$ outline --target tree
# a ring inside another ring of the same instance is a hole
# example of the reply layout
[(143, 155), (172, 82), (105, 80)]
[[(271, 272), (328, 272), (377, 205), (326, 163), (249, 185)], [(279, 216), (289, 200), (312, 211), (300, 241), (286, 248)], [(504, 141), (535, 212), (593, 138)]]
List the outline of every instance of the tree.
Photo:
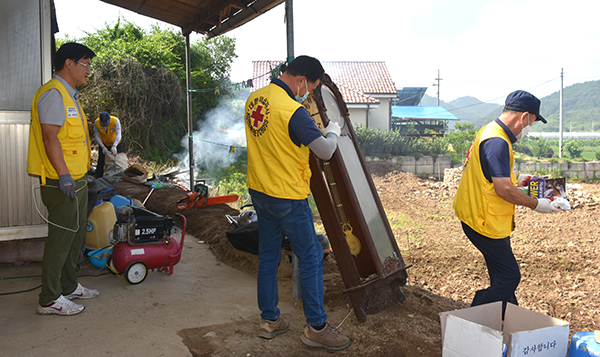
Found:
[[(81, 103), (91, 120), (95, 119), (100, 111), (107, 111), (119, 118), (124, 130), (124, 141), (131, 151), (143, 158), (162, 162), (170, 159), (182, 149), (180, 140), (187, 134), (185, 50), (185, 38), (171, 29), (164, 30), (155, 24), (147, 31), (120, 17), (113, 26), (106, 23), (105, 27), (78, 40), (96, 52), (97, 56), (93, 63), (94, 69), (87, 85), (81, 91)], [(230, 66), (235, 54), (235, 40), (224, 36), (220, 36), (209, 40), (198, 41), (190, 45), (192, 89), (200, 90), (192, 95), (192, 110), (195, 125), (199, 125), (204, 113), (217, 105), (220, 96), (228, 92)]]
[(577, 140), (566, 140), (564, 146), (565, 149), (568, 153), (571, 159), (575, 159), (580, 157), (581, 155), (582, 149), (580, 145)]
[(453, 162), (461, 162), (475, 137), (477, 132), (474, 124), (467, 123), (463, 124), (457, 123), (455, 127), (457, 131), (450, 133), (446, 133), (445, 136), (446, 141), (450, 143), (454, 151), (454, 154), (451, 154), (453, 158)]

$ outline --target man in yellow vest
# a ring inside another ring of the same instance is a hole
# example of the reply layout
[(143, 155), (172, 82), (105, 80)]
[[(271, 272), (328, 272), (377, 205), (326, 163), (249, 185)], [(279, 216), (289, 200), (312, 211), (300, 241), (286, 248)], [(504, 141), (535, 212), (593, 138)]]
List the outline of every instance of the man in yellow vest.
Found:
[(99, 296), (98, 290), (85, 288), (77, 282), (76, 268), (85, 237), (88, 192), (86, 172), (91, 168), (90, 143), (86, 117), (78, 102), (79, 93), (74, 87), (85, 85), (92, 68), (91, 59), (96, 56), (92, 50), (78, 43), (66, 43), (56, 52), (54, 60), (55, 73), (52, 79), (46, 83), (36, 92), (32, 103), (27, 170), (29, 174), (40, 177), (42, 200), (48, 211), (48, 238), (45, 244), (42, 266), (42, 286), (37, 313), (42, 314), (74, 315), (83, 311), (85, 307), (70, 300), (74, 299), (89, 299)]
[[(104, 172), (105, 158), (106, 155), (112, 155), (114, 160), (118, 152), (122, 152), (121, 145), (121, 127), (119, 119), (115, 116), (111, 116), (108, 112), (103, 111), (95, 121), (94, 130), (94, 136), (99, 146), (98, 159), (95, 175), (96, 179), (102, 177)], [(108, 146), (111, 148), (109, 152)]]
[(519, 189), (527, 179), (526, 175), (516, 175), (514, 167), (514, 158), (512, 145), (526, 135), (536, 121), (547, 122), (540, 114), (540, 100), (526, 91), (517, 90), (507, 96), (503, 112), (495, 121), (488, 124), (480, 130), (468, 151), (461, 180), (453, 204), (455, 214), (461, 221), (464, 232), (469, 239), (484, 256), (490, 279), (490, 284), (488, 288), (477, 291), (471, 305), (475, 306), (497, 301), (503, 301), (503, 317), (507, 301), (517, 305), (515, 293), (521, 277), (519, 267), (511, 248), (510, 235), (515, 226), (514, 219), (515, 205), (525, 206), (541, 213), (551, 213), (560, 211), (546, 198), (532, 198)]
[(269, 85), (250, 94), (245, 107), (245, 120), (248, 157), (247, 185), (258, 217), (259, 235), (258, 303), (261, 311), (260, 338), (271, 339), (289, 330), (289, 324), (281, 317), (278, 306), (277, 270), (281, 258), (282, 240), (285, 235), (299, 259), (302, 301), (307, 324), (301, 337), (302, 342), (312, 347), (323, 347), (330, 350), (342, 350), (350, 344), (350, 340), (328, 324), (324, 306), (323, 249), (317, 238), (310, 209), (307, 200), (310, 193), (310, 178), (309, 155), (311, 150), (322, 159), (329, 160), (337, 148), (337, 139), (340, 134), (340, 127), (333, 121), (320, 131), (306, 110), (301, 104), (319, 84), (324, 73), (323, 67), (317, 59), (306, 56), (300, 56), (282, 67), (282, 75), (272, 81)]

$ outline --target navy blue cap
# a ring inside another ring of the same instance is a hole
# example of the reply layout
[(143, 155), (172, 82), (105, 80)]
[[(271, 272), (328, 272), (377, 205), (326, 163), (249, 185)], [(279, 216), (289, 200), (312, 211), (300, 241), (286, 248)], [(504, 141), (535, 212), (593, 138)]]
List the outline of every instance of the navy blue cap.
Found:
[(110, 115), (108, 112), (104, 111), (100, 113), (99, 117), (101, 126), (105, 127), (109, 125), (110, 121)]
[(509, 94), (506, 99), (504, 109), (519, 112), (528, 112), (537, 116), (536, 121), (539, 120), (544, 123), (548, 122), (541, 116), (539, 112), (540, 106), (541, 103), (539, 99), (530, 93), (522, 90), (518, 90)]

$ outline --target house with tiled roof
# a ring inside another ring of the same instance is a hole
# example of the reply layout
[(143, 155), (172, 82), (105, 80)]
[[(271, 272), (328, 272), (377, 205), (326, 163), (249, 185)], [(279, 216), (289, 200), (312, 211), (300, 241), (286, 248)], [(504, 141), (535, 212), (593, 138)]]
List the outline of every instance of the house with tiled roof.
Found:
[[(359, 123), (366, 126), (386, 130), (391, 128), (391, 101), (399, 96), (384, 61), (321, 61), (325, 71), (332, 79), (339, 89), (348, 108), (352, 123)], [(282, 61), (253, 61), (253, 90), (269, 85), (272, 72)]]

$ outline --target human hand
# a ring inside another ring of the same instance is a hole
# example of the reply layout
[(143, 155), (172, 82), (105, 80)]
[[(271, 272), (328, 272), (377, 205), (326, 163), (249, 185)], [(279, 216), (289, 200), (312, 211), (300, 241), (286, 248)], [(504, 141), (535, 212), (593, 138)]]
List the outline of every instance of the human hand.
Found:
[(536, 211), (540, 213), (554, 213), (559, 211), (561, 210), (555, 207), (551, 204), (551, 200), (546, 198), (539, 198), (536, 206), (535, 205), (534, 211)]
[(109, 153), (108, 149), (104, 146), (102, 148), (102, 153), (103, 151), (104, 155), (109, 155)]
[(112, 154), (115, 156), (117, 155), (117, 149), (114, 145), (111, 149)]
[(328, 133), (332, 133), (339, 137), (341, 133), (341, 129), (339, 125), (336, 122), (330, 121), (328, 125), (324, 128), (321, 130), (322, 134), (326, 137)]
[(71, 198), (75, 198), (75, 183), (71, 175), (72, 174), (62, 174), (64, 175), (59, 175), (59, 189), (66, 195)]

